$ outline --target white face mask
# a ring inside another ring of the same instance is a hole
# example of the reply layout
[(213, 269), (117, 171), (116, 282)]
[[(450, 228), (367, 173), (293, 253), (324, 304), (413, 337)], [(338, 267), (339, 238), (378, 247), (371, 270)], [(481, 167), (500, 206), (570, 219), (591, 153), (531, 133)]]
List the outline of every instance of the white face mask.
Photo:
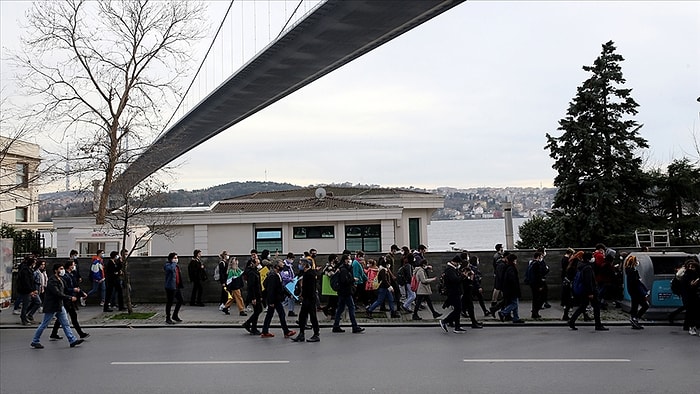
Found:
[(64, 276), (65, 274), (65, 270), (63, 269), (61, 269), (58, 271), (59, 275), (60, 276)]
[(172, 260), (172, 262), (177, 263), (178, 263), (178, 259), (176, 258)]
[(595, 263), (595, 258), (592, 258), (588, 261), (591, 263)]
[(262, 269), (262, 265), (260, 264), (259, 264), (255, 267), (259, 270)]

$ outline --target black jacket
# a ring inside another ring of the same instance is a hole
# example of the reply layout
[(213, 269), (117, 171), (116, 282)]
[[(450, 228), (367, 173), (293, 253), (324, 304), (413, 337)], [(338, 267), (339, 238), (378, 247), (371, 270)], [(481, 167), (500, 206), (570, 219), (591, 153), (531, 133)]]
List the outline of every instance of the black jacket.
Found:
[(23, 263), (20, 267), (17, 284), (18, 286), (17, 292), (20, 294), (28, 294), (35, 290), (33, 274), (31, 270), (28, 265)]
[(71, 295), (66, 294), (63, 281), (55, 275), (49, 276), (43, 303), (43, 313), (53, 313), (61, 311), (64, 300), (69, 301), (71, 300)]
[(265, 290), (267, 294), (266, 298), (266, 302), (268, 305), (275, 304), (282, 302), (286, 297), (286, 293), (285, 293), (279, 273), (273, 270), (272, 272), (269, 272), (265, 280)]
[(316, 292), (317, 271), (313, 269), (309, 269), (303, 272), (302, 281), (302, 285), (301, 296), (304, 301), (311, 301), (315, 302)]
[(593, 266), (591, 262), (579, 262), (578, 267), (578, 271), (580, 271), (582, 276), (583, 292), (582, 297), (586, 297), (596, 294), (596, 284)]
[(352, 269), (350, 265), (342, 263), (339, 269), (340, 273), (339, 282), (339, 288), (337, 292), (338, 296), (352, 296), (354, 283), (354, 278), (352, 273)]
[(119, 278), (119, 271), (118, 267), (116, 263), (113, 259), (110, 258), (105, 265), (105, 278), (107, 282), (112, 283), (117, 282)]
[(509, 263), (505, 265), (505, 268), (503, 274), (502, 289), (505, 303), (507, 304), (511, 302), (517, 298), (521, 298), (521, 292), (519, 278), (517, 269), (514, 264)]
[(256, 300), (256, 304), (262, 301), (262, 294), (260, 274), (255, 266), (248, 266), (243, 274), (246, 276), (247, 284), (246, 304), (251, 304), (252, 300)]
[(452, 266), (448, 264), (445, 269), (444, 274), (444, 281), (447, 291), (447, 296), (461, 296), (463, 292), (463, 276), (457, 269)]

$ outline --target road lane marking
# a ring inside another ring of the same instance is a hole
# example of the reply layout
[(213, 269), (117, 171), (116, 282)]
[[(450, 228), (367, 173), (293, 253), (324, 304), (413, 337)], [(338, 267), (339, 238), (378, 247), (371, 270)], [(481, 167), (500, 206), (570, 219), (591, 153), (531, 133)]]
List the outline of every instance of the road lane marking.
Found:
[(521, 362), (526, 363), (534, 363), (538, 362), (549, 363), (557, 363), (561, 362), (570, 363), (611, 363), (632, 362), (628, 359), (464, 359), (463, 362), (468, 363), (517, 363)]
[(111, 362), (110, 365), (204, 365), (227, 364), (287, 364), (291, 361), (276, 361), (272, 360), (262, 361), (243, 361), (237, 360), (239, 361), (145, 361), (123, 362)]

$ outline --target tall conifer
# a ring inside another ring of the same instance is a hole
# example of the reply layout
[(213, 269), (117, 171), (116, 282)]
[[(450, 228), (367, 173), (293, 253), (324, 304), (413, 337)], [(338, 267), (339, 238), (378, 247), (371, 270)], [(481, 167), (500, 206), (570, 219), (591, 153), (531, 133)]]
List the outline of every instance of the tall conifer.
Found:
[(548, 133), (546, 146), (555, 162), (553, 167), (558, 173), (553, 183), (558, 189), (554, 202), (554, 216), (560, 227), (562, 241), (570, 245), (591, 246), (598, 242), (616, 244), (632, 234), (639, 214), (639, 200), (641, 196), (642, 168), (641, 149), (648, 147), (646, 140), (639, 135), (640, 125), (632, 117), (637, 114), (638, 105), (630, 95), (631, 90), (623, 87), (625, 83), (620, 64), (625, 59), (617, 53), (613, 41), (602, 44), (602, 52), (592, 66), (584, 66), (583, 70), (592, 73), (591, 77), (582, 83), (569, 106), (566, 117), (559, 121), (561, 136), (553, 137)]

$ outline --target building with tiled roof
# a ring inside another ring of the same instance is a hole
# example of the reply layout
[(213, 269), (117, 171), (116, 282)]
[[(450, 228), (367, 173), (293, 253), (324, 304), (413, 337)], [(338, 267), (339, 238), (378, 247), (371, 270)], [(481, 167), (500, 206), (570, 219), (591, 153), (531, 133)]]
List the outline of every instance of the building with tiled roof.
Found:
[[(427, 226), (434, 211), (444, 206), (444, 197), (434, 194), (409, 190), (386, 188), (359, 188), (330, 186), (323, 188), (311, 188), (255, 193), (215, 202), (210, 207), (162, 208), (157, 210), (160, 215), (166, 213), (177, 220), (171, 220), (175, 235), (169, 237), (155, 236), (146, 249), (149, 255), (166, 255), (173, 251), (187, 256), (195, 249), (200, 249), (204, 254), (215, 255), (226, 249), (231, 254), (246, 254), (252, 249), (299, 253), (314, 248), (320, 253), (337, 253), (345, 249), (371, 252), (388, 251), (392, 244), (414, 248), (427, 241)], [(108, 233), (94, 228), (94, 219), (90, 230), (90, 242), (117, 243), (115, 249), (121, 247), (117, 238), (111, 239)], [(58, 233), (77, 234), (75, 218), (55, 218), (56, 226), (62, 228)], [(81, 239), (59, 243), (58, 255), (67, 254), (70, 249), (80, 250)]]

